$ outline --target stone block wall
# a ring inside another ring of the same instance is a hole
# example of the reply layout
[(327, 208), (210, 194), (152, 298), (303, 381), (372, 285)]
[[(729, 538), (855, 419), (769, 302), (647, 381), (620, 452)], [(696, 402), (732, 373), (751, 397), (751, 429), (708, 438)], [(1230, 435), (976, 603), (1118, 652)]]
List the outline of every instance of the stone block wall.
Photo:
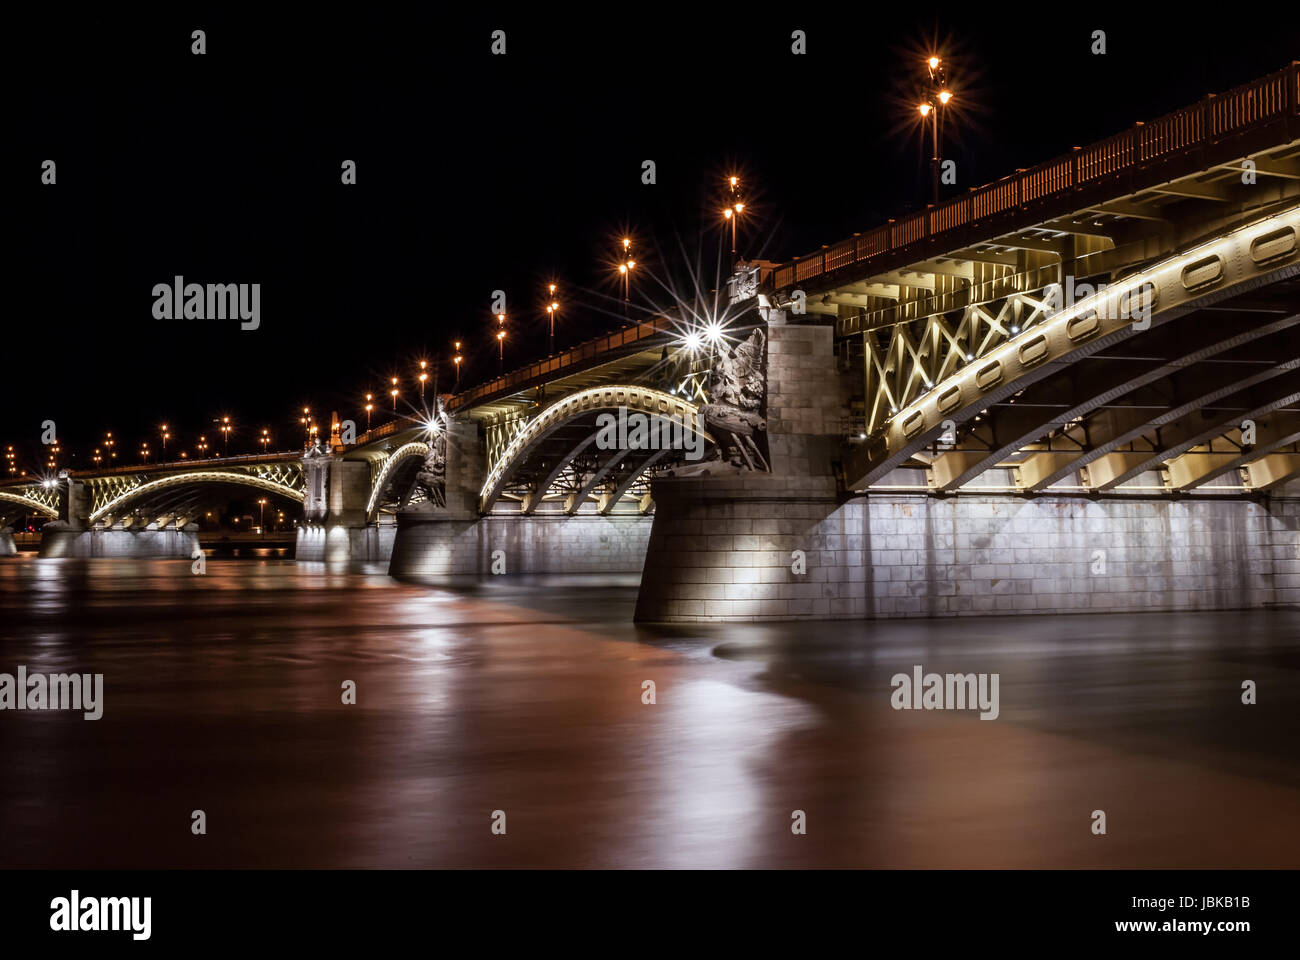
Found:
[(52, 559), (67, 558), (116, 557), (155, 558), (190, 558), (198, 544), (197, 533), (192, 530), (98, 530), (58, 529), (55, 524), (46, 524), (43, 531), (39, 557)]
[(506, 574), (619, 573), (640, 573), (653, 519), (648, 516), (490, 516), (479, 519), (437, 519), (428, 515), (406, 514), (399, 516), (399, 532), (389, 570), (391, 576), (427, 579), (454, 576), (490, 576), (494, 551), (503, 551)]
[[(1300, 502), (1294, 491), (1262, 501), (1042, 498), (972, 495), (940, 499), (917, 495), (875, 494), (838, 503), (826, 481), (754, 476), (729, 480), (655, 482), (656, 515), (637, 607), (637, 619), (650, 621), (773, 620), (804, 618), (875, 618), (1043, 613), (1218, 609), (1300, 604)], [(795, 550), (803, 551), (806, 573), (793, 572)]]

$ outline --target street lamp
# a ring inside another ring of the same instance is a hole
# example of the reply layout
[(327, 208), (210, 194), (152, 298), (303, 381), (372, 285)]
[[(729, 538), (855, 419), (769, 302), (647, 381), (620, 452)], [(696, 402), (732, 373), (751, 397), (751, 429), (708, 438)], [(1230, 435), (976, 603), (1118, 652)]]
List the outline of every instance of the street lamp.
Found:
[(460, 372), (460, 368), (463, 358), (461, 354), (461, 341), (455, 341), (454, 345), (456, 353), (454, 357), (455, 373), (455, 381), (453, 391), (458, 387)]
[(941, 125), (942, 109), (949, 104), (953, 95), (946, 87), (946, 71), (941, 59), (936, 56), (932, 56), (926, 61), (929, 75), (929, 89), (926, 101), (920, 104), (919, 109), (923, 124), (927, 119), (931, 121), (932, 133), (932, 193), (933, 203), (937, 205), (939, 201)]
[(630, 239), (625, 236), (622, 240), (624, 260), (618, 264), (618, 270), (622, 280), (624, 296), (624, 316), (627, 316), (630, 293), (630, 276), (636, 265), (635, 260), (630, 257)]
[(724, 219), (730, 224), (731, 230), (732, 248), (731, 253), (734, 258), (737, 251), (737, 225), (739, 217), (745, 207), (743, 200), (738, 193), (738, 177), (730, 176), (729, 183), (731, 194), (729, 204), (723, 211)]
[(228, 446), (229, 434), (232, 428), (229, 421), (229, 416), (222, 417), (220, 429), (223, 434), (223, 455), (228, 456)]
[(162, 443), (162, 450), (165, 459), (167, 441), (170, 437), (167, 424), (163, 423), (160, 428)]
[(421, 359), (420, 364), (421, 373), (418, 375), (418, 379), (420, 386), (420, 392), (421, 402), (423, 402), (425, 384), (428, 378), (428, 374), (426, 371), (427, 361)]
[(268, 430), (264, 427), (261, 431), (261, 435), (259, 441), (263, 447), (263, 451), (265, 456), (270, 439)]
[(557, 287), (555, 283), (550, 283), (548, 286), (549, 294), (552, 299), (546, 308), (549, 320), (549, 353), (553, 355), (555, 351), (554, 329), (555, 317), (558, 310), (558, 303), (554, 299)]
[(396, 401), (399, 391), (397, 387), (398, 379), (395, 377), (391, 377), (391, 383), (392, 387), (389, 392), (392, 399), (393, 409), (394, 414), (396, 411)]
[(497, 331), (497, 337), (499, 345), (499, 375), (503, 375), (504, 371), (504, 341), (506, 334), (504, 329)]
[(259, 508), (259, 532), (262, 537), (265, 538), (264, 519), (264, 509), (267, 502), (266, 498), (261, 498), (258, 500)]
[(364, 407), (367, 418), (367, 431), (369, 431), (371, 427), (371, 416), (374, 405), (373, 402), (373, 394), (367, 392), (365, 399), (366, 399), (366, 403)]

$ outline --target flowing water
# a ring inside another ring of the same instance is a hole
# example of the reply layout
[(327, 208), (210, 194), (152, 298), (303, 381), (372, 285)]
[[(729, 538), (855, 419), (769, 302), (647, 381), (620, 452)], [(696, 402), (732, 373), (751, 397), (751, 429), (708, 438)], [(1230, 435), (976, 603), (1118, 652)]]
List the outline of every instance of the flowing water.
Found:
[[(1300, 866), (1300, 611), (1272, 611), (667, 627), (632, 624), (635, 578), (500, 578), (454, 591), (277, 558), (209, 559), (206, 576), (191, 575), (189, 560), (39, 560), (29, 555), (0, 560), (0, 673), (103, 673), (103, 718), (91, 722), (75, 711), (0, 710), (0, 867), (1175, 867)], [(893, 710), (891, 677), (923, 671), (998, 674), (999, 716), (986, 721), (974, 710)], [(1242, 705), (1242, 681), (1257, 684), (1258, 705)], [(1106, 811), (1106, 836), (1092, 835), (1093, 810)], [(192, 811), (205, 812), (207, 834), (191, 833)], [(356, 705), (342, 703), (345, 681), (356, 683)], [(803, 811), (807, 834), (792, 833), (794, 811)]]

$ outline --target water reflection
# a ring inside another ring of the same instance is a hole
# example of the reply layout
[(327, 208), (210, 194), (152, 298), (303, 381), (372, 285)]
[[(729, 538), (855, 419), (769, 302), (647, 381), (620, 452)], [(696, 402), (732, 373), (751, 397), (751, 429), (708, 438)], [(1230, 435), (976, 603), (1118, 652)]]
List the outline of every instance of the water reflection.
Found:
[[(604, 866), (627, 867), (866, 866), (1300, 866), (1299, 720), (1300, 614), (1282, 610), (1212, 614), (650, 627), (630, 623), (636, 587), (628, 578), (497, 578), (452, 590), (269, 557), (208, 561), (206, 577), (191, 576), (185, 560), (40, 560), (27, 556), (0, 560), (0, 670), (103, 672), (106, 686), (104, 720), (54, 713), (0, 712), (2, 866)], [(927, 670), (1000, 673), (1001, 717), (988, 723), (967, 712), (891, 710), (889, 677), (919, 663)], [(1091, 837), (1088, 816), (1107, 809), (1110, 835)], [(208, 813), (209, 836), (190, 836), (190, 810)], [(1257, 681), (1260, 704), (1240, 704), (1241, 680)], [(808, 835), (790, 833), (793, 810), (806, 811)], [(509, 833), (493, 837), (489, 818), (504, 809)], [(342, 683), (356, 682), (356, 706), (341, 703)], [(655, 682), (656, 704), (641, 702), (646, 680)]]

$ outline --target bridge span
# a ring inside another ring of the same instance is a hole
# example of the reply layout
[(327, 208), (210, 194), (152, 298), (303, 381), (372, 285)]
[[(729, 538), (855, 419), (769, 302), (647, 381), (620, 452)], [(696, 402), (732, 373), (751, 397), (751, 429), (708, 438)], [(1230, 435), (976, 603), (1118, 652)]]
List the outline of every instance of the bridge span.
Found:
[(719, 300), (628, 327), (437, 402), (427, 422), (395, 419), (343, 444), (338, 435), (306, 452), (70, 476), (56, 489), (0, 487), (0, 505), (58, 515), (45, 556), (83, 554), (95, 537), (185, 533), (197, 484), (245, 484), (301, 504), (298, 560), (387, 562), (391, 575), (435, 582), (514, 573), (641, 573), (637, 618), (668, 621), (910, 616), (1294, 605), (1300, 601), (1300, 71), (1291, 67), (788, 263), (740, 262)]

